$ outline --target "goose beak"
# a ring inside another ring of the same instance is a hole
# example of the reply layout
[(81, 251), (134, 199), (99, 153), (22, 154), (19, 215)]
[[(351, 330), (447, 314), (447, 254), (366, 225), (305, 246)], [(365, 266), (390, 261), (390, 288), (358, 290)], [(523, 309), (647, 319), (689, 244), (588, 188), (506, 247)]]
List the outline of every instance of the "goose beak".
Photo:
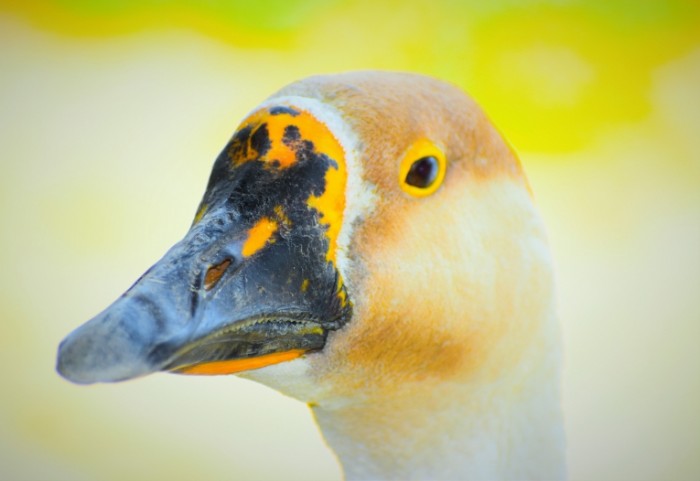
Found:
[(348, 314), (337, 295), (339, 282), (331, 264), (317, 263), (316, 271), (311, 271), (301, 249), (294, 249), (274, 221), (262, 219), (245, 229), (225, 212), (220, 212), (195, 225), (185, 238), (177, 244), (112, 305), (69, 335), (58, 347), (57, 371), (66, 379), (79, 384), (120, 381), (159, 371), (195, 374), (225, 374), (264, 366), (291, 359), (323, 347), (329, 330), (338, 328)]
[(283, 106), (260, 110), (245, 121), (216, 160), (202, 203), (189, 233), (106, 310), (67, 336), (58, 349), (57, 371), (65, 378), (79, 384), (120, 381), (159, 371), (193, 374), (227, 374), (282, 362), (323, 348), (329, 331), (341, 328), (351, 316), (351, 305), (332, 256), (339, 223), (333, 210), (343, 202), (345, 192), (335, 179), (342, 179), (342, 150), (324, 126), (307, 113)]
[(107, 309), (69, 335), (58, 348), (57, 371), (68, 380), (79, 383), (120, 381), (159, 371), (193, 374), (226, 374), (282, 362), (323, 348), (329, 331), (341, 328), (351, 316), (351, 306), (334, 262), (334, 235), (339, 229), (333, 209), (342, 204), (344, 189), (332, 180), (341, 178), (342, 152), (324, 126), (308, 114), (288, 107), (276, 107), (254, 113), (236, 132), (215, 163), (201, 207), (188, 234)]

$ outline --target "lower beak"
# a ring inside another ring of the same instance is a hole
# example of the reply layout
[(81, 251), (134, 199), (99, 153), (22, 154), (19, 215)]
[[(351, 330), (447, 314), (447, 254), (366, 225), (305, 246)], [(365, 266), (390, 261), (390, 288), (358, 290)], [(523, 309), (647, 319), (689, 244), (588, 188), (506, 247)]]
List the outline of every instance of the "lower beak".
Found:
[(173, 335), (166, 341), (159, 327), (165, 323), (160, 313), (143, 309), (142, 301), (126, 298), (118, 301), (102, 313), (70, 334), (59, 346), (57, 369), (64, 378), (79, 384), (122, 381), (158, 371), (203, 375), (230, 374), (291, 360), (322, 348), (326, 342), (327, 331), (320, 322), (281, 317), (233, 321), (207, 335)]

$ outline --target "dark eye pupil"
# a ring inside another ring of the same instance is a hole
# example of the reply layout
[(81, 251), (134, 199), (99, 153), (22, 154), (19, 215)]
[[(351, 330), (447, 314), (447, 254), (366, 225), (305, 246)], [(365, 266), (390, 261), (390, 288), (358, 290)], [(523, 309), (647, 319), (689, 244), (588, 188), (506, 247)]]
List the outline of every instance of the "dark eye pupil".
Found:
[(405, 180), (407, 184), (421, 188), (427, 188), (435, 181), (438, 171), (438, 162), (436, 158), (432, 156), (425, 156), (413, 162)]

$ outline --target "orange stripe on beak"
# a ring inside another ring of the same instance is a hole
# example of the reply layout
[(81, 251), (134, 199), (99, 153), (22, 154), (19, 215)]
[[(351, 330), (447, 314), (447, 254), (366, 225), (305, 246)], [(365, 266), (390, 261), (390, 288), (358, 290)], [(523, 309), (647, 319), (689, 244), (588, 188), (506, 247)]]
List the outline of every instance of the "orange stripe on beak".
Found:
[(299, 349), (277, 353), (273, 353), (257, 357), (231, 360), (204, 363), (180, 369), (175, 372), (191, 375), (222, 375), (235, 373), (260, 368), (279, 363), (292, 360), (301, 356), (306, 351)]
[(265, 217), (261, 219), (249, 230), (247, 239), (244, 244), (242, 250), (242, 255), (245, 257), (249, 257), (257, 252), (265, 246), (277, 230), (277, 222)]

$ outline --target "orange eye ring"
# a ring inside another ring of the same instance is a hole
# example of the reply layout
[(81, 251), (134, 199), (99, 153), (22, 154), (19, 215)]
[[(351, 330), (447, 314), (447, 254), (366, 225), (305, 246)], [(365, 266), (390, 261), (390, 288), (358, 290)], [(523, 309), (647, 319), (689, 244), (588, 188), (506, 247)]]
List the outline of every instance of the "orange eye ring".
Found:
[(428, 139), (420, 139), (407, 150), (402, 160), (399, 171), (399, 183), (403, 191), (414, 197), (425, 197), (434, 193), (440, 186), (444, 179), (447, 164), (445, 156), (442, 150)]

